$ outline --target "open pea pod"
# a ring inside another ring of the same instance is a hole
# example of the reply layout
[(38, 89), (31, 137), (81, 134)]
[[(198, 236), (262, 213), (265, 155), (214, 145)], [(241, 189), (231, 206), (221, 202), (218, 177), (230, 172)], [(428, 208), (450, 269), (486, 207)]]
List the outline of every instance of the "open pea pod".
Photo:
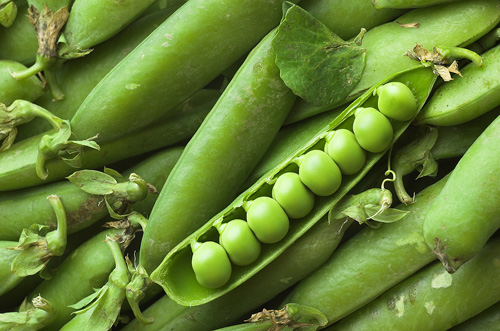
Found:
[(402, 121), (391, 120), (393, 135), (390, 145), (382, 151), (375, 153), (368, 152), (362, 169), (351, 175), (343, 175), (341, 185), (333, 194), (326, 196), (320, 196), (316, 195), (313, 208), (306, 216), (295, 219), (290, 219), (289, 229), (284, 238), (274, 243), (268, 244), (262, 244), (260, 253), (256, 261), (244, 266), (232, 265), (229, 280), (222, 286), (215, 288), (209, 288), (199, 284), (191, 263), (193, 255), (192, 250), (192, 244), (210, 241), (219, 242), (219, 232), (216, 227), (235, 219), (245, 219), (245, 206), (256, 198), (265, 196), (270, 197), (274, 184), (280, 175), (289, 172), (298, 172), (297, 159), (311, 150), (322, 150), (328, 133), (340, 127), (344, 128), (349, 126), (356, 110), (360, 107), (377, 107), (377, 96), (373, 95), (376, 88), (389, 82), (400, 82), (406, 84), (414, 94), (417, 105), (417, 111), (421, 109), (429, 95), (437, 77), (431, 68), (423, 65), (415, 68), (403, 71), (389, 77), (371, 88), (354, 101), (337, 117), (325, 127), (323, 131), (310, 139), (308, 143), (264, 175), (238, 197), (228, 206), (204, 225), (180, 243), (169, 252), (161, 264), (151, 275), (152, 280), (162, 286), (168, 296), (181, 305), (194, 306), (206, 303), (225, 294), (243, 283), (275, 259), (293, 243), (307, 231), (361, 180), (400, 136), (410, 124), (412, 120)]

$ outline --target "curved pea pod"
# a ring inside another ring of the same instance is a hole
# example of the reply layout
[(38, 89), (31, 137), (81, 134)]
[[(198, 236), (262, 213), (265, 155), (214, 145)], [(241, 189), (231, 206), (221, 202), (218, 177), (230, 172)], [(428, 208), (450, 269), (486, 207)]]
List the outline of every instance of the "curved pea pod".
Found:
[(500, 255), (500, 240), (495, 240), (488, 243), (476, 257), (454, 274), (449, 274), (438, 261), (419, 271), (383, 294), (379, 297), (325, 330), (331, 331), (348, 330), (372, 330), (376, 329), (385, 330), (393, 329), (402, 330), (445, 330), (479, 313), (498, 301), (500, 293), (500, 283), (491, 281), (497, 278), (500, 273), (500, 266), (498, 262)]
[(500, 115), (500, 107), (483, 115), (476, 119), (461, 125), (441, 127), (427, 126), (420, 126), (417, 131), (412, 141), (406, 145), (399, 148), (392, 154), (391, 166), (396, 176), (394, 183), (395, 191), (400, 201), (407, 204), (413, 202), (413, 197), (406, 191), (404, 176), (418, 169), (419, 173), (416, 180), (426, 176), (436, 176), (438, 173), (440, 160), (454, 158), (463, 156), (468, 149), (494, 119)]
[(500, 99), (499, 95), (500, 87), (500, 79), (498, 78), (500, 73), (500, 46), (497, 46), (481, 54), (482, 62), (482, 66), (479, 67), (471, 63), (461, 69), (462, 77), (458, 76), (451, 81), (438, 88), (414, 121), (418, 125), (427, 124), (441, 126), (448, 126), (462, 124), (476, 118), (500, 105)]
[[(497, 1), (487, 0), (480, 1), (465, 1), (412, 10), (399, 17), (394, 21), (379, 25), (366, 32), (362, 40), (362, 46), (366, 51), (366, 61), (364, 70), (359, 82), (341, 104), (345, 103), (357, 97), (385, 77), (400, 71), (418, 66), (419, 64), (402, 55), (408, 50), (412, 50), (416, 42), (426, 49), (431, 49), (438, 44), (449, 47), (465, 47), (481, 37), (496, 26), (500, 21), (500, 9)], [(333, 105), (315, 106), (298, 98), (285, 122), (291, 123), (333, 108), (340, 105)], [(404, 24), (420, 23), (418, 28), (411, 28)]]
[[(172, 329), (177, 330), (213, 330), (227, 325), (238, 320), (243, 315), (269, 301), (319, 267), (332, 253), (338, 246), (345, 233), (353, 222), (329, 222), (324, 216), (320, 221), (295, 242), (278, 257), (245, 283), (219, 298), (205, 304), (197, 306), (181, 306), (166, 295), (162, 297), (145, 310), (145, 315), (154, 317), (154, 323), (147, 325), (136, 319), (124, 326), (122, 330), (147, 331)], [(197, 318), (189, 318), (194, 315)]]
[[(297, 159), (309, 151), (323, 148), (325, 138), (329, 131), (333, 130), (344, 122), (349, 121), (358, 107), (367, 106), (376, 102), (376, 97), (372, 95), (375, 88), (389, 81), (401, 81), (409, 84), (417, 100), (419, 110), (428, 96), (436, 79), (435, 75), (430, 68), (419, 67), (414, 69), (405, 71), (390, 77), (376, 85), (357, 99), (337, 117), (325, 127), (322, 132), (313, 137), (304, 145), (257, 181), (230, 204), (192, 234), (186, 238), (169, 252), (161, 264), (151, 275), (152, 280), (161, 285), (170, 297), (181, 304), (194, 306), (208, 302), (232, 290), (243, 283), (273, 260), (317, 222), (328, 210), (355, 186), (382, 156), (385, 151), (378, 153), (368, 153), (365, 165), (357, 174), (343, 177), (341, 186), (335, 193), (329, 196), (321, 197), (317, 196), (312, 212), (302, 218), (290, 222), (290, 227), (285, 237), (280, 241), (271, 245), (263, 245), (259, 258), (251, 265), (234, 269), (228, 282), (220, 288), (214, 289), (205, 288), (197, 283), (190, 265), (191, 254), (190, 243), (194, 241), (214, 240), (217, 236), (214, 224), (228, 221), (232, 219), (244, 217), (245, 211), (243, 205), (261, 196), (269, 196), (272, 186), (280, 174), (289, 171), (297, 171)], [(392, 122), (394, 129), (393, 142), (401, 135), (411, 122)]]
[(434, 260), (436, 259), (431, 250), (426, 247), (422, 232), (422, 224), (426, 213), (446, 182), (446, 177), (420, 192), (411, 206), (399, 205), (396, 209), (408, 212), (400, 221), (388, 224), (383, 224), (377, 228), (366, 227), (345, 242), (320, 268), (297, 284), (286, 296), (282, 301), (282, 305), (292, 302), (314, 307), (321, 310), (325, 315), (330, 325), (358, 309)]
[(238, 190), (269, 145), (281, 126), (296, 96), (282, 82), (275, 64), (275, 54), (271, 47), (271, 41), (274, 34), (274, 29), (254, 48), (227, 87), (196, 133), (190, 140), (177, 164), (169, 177), (151, 214), (148, 227), (144, 233), (140, 255), (140, 262), (149, 273), (158, 266), (169, 250), (206, 222), (206, 218), (214, 215), (238, 194)]
[[(156, 199), (157, 194), (144, 194), (154, 188), (161, 188), (174, 165), (182, 152), (183, 147), (174, 147), (156, 153), (125, 171), (123, 176), (113, 172), (86, 171), (76, 172), (69, 176), (69, 181), (66, 180), (13, 192), (0, 196), (0, 221), (3, 230), (0, 236), (0, 240), (17, 240), (24, 229), (36, 224), (54, 227), (56, 220), (52, 210), (45, 200), (48, 195), (55, 194), (61, 198), (65, 206), (67, 221), (67, 230), (69, 234), (77, 232), (104, 218), (109, 215), (107, 202), (114, 212), (121, 213), (126, 212), (130, 205), (137, 203), (145, 212), (149, 212)], [(96, 182), (91, 179), (106, 183), (103, 188), (90, 190), (86, 187)], [(82, 176), (86, 179), (90, 177), (91, 181), (83, 180)], [(147, 198), (148, 202), (141, 202)], [(145, 208), (146, 204), (150, 208)]]
[(496, 331), (500, 330), (500, 301), (480, 313), (457, 325), (449, 329), (449, 331), (465, 331), (469, 330), (484, 331)]
[[(46, 93), (37, 100), (37, 104), (46, 109), (59, 118), (70, 120), (85, 98), (106, 74), (128, 54), (178, 8), (178, 6), (169, 6), (166, 8), (157, 10), (136, 20), (115, 36), (94, 48), (91, 54), (84, 57), (65, 62), (57, 71), (56, 78), (65, 97), (61, 100), (55, 100), (50, 92)], [(47, 131), (51, 128), (46, 122), (36, 119), (27, 124), (23, 125), (19, 130), (17, 138), (19, 140)]]
[(20, 69), (25, 68), (24, 64), (8, 60), (0, 60), (0, 85), (2, 88), (0, 91), (0, 103), (9, 106), (16, 100), (21, 99), (28, 101), (34, 101), (44, 94), (44, 87), (42, 82), (36, 77), (32, 77), (26, 80), (18, 81), (11, 76), (11, 72)]
[[(152, 151), (159, 148), (179, 143), (192, 136), (199, 127), (203, 120), (217, 100), (220, 95), (220, 91), (214, 90), (200, 90), (177, 107), (178, 115), (174, 119), (167, 116), (161, 119), (155, 124), (135, 133), (101, 144), (99, 151), (95, 150), (86, 151), (81, 156), (81, 167), (87, 169), (96, 169), (111, 163)], [(25, 188), (62, 179), (75, 171), (74, 167), (59, 159), (51, 159), (45, 164), (49, 176), (44, 180), (36, 175), (38, 150), (37, 146), (43, 134), (21, 141), (13, 145), (7, 150), (0, 152), (0, 162), (2, 166), (0, 170), (0, 191), (5, 191)]]
[(500, 168), (500, 117), (497, 117), (476, 140), (459, 161), (445, 187), (427, 214), (423, 225), (424, 237), (427, 244), (442, 262), (450, 273), (454, 272), (464, 263), (477, 254), (489, 238), (500, 226), (500, 207), (498, 203), (500, 196), (499, 174)]

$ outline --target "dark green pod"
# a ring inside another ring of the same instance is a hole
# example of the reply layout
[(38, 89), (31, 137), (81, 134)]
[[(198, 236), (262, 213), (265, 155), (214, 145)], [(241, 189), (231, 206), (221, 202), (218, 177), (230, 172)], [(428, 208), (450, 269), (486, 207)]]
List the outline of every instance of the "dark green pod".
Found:
[(454, 272), (464, 263), (478, 253), (490, 237), (500, 226), (500, 175), (500, 116), (493, 121), (471, 146), (459, 161), (447, 183), (426, 216), (423, 227), (425, 241), (443, 263), (449, 272)]
[(500, 255), (500, 240), (495, 240), (490, 242), (482, 249), (478, 255), (454, 274), (450, 274), (446, 271), (441, 263), (437, 261), (413, 275), (389, 290), (379, 297), (332, 326), (324, 330), (333, 331), (354, 330), (358, 331), (373, 330), (446, 330), (475, 315), (497, 302), (500, 295), (500, 282), (491, 281), (500, 276), (500, 266), (498, 262)]
[(498, 302), (477, 315), (476, 315), (448, 330), (451, 331), (467, 331), (471, 330), (478, 331), (496, 331), (500, 330), (500, 302)]
[[(273, 260), (310, 228), (337, 202), (358, 183), (374, 164), (381, 158), (385, 151), (375, 154), (368, 155), (366, 163), (362, 170), (357, 174), (343, 178), (343, 183), (333, 195), (326, 197), (317, 197), (314, 208), (310, 214), (298, 220), (291, 222), (289, 231), (284, 239), (272, 245), (263, 245), (260, 257), (252, 266), (234, 268), (231, 278), (227, 284), (217, 289), (208, 289), (197, 284), (190, 266), (191, 253), (189, 247), (191, 240), (202, 241), (218, 236), (213, 226), (215, 222), (226, 222), (244, 215), (243, 204), (260, 196), (269, 196), (273, 184), (281, 173), (297, 170), (296, 160), (300, 156), (313, 149), (322, 149), (326, 134), (348, 120), (359, 106), (370, 106), (377, 100), (372, 91), (377, 87), (389, 81), (401, 81), (407, 83), (416, 96), (419, 110), (430, 93), (436, 77), (430, 68), (420, 67), (391, 76), (373, 87), (357, 99), (336, 118), (326, 126), (322, 132), (310, 138), (309, 142), (268, 172), (224, 209), (170, 251), (161, 264), (151, 275), (152, 279), (163, 287), (166, 292), (173, 300), (185, 305), (199, 305), (210, 301), (232, 290), (243, 283)], [(402, 134), (411, 121), (393, 123), (395, 140)]]

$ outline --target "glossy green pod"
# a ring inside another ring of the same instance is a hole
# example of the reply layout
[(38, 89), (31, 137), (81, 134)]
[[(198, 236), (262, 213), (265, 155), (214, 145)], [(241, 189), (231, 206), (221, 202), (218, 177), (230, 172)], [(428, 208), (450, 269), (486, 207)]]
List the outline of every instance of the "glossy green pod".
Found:
[(457, 2), (461, 0), (372, 0), (373, 6), (378, 9), (387, 8), (411, 8), (426, 7), (444, 3)]
[[(170, 251), (161, 264), (151, 275), (152, 279), (163, 287), (166, 293), (174, 300), (181, 304), (193, 306), (208, 302), (229, 292), (246, 281), (273, 260), (317, 222), (329, 209), (357, 183), (382, 156), (384, 152), (368, 155), (366, 163), (362, 170), (357, 174), (343, 178), (343, 183), (333, 195), (325, 197), (317, 197), (314, 208), (310, 214), (300, 219), (290, 223), (290, 230), (283, 240), (271, 245), (263, 245), (260, 257), (255, 263), (247, 267), (235, 268), (228, 283), (217, 289), (208, 289), (197, 284), (190, 266), (191, 253), (189, 247), (191, 240), (202, 241), (218, 236), (213, 226), (215, 222), (226, 222), (244, 215), (243, 204), (260, 196), (269, 195), (273, 185), (279, 175), (284, 172), (297, 170), (296, 160), (300, 156), (313, 149), (322, 149), (325, 138), (329, 131), (336, 128), (354, 114), (355, 109), (361, 106), (368, 106), (377, 101), (373, 94), (373, 90), (378, 86), (389, 81), (401, 81), (407, 83), (415, 94), (419, 110), (430, 93), (436, 77), (430, 68), (420, 67), (412, 70), (408, 70), (388, 78), (373, 87), (357, 99), (319, 133), (311, 138), (308, 142), (258, 180), (230, 204)], [(394, 122), (394, 141), (398, 138), (410, 123), (411, 122)]]
[[(500, 9), (499, 2), (495, 0), (481, 0), (479, 1), (464, 1), (432, 7), (415, 9), (408, 12), (399, 17), (394, 21), (379, 25), (366, 32), (362, 40), (362, 47), (366, 49), (366, 59), (364, 71), (360, 81), (343, 103), (354, 99), (385, 77), (400, 71), (420, 65), (403, 54), (408, 50), (412, 50), (416, 43), (431, 51), (436, 45), (465, 47), (481, 37), (496, 26), (500, 21)], [(291, 123), (333, 108), (335, 105), (315, 107), (298, 98), (285, 123)], [(421, 25), (417, 28), (406, 27), (400, 24), (410, 24), (417, 22)]]
[(475, 315), (497, 302), (500, 295), (500, 283), (491, 280), (497, 279), (500, 274), (500, 266), (498, 262), (500, 255), (500, 243), (498, 239), (488, 243), (478, 255), (454, 274), (450, 274), (446, 271), (441, 263), (437, 261), (413, 275), (389, 290), (376, 299), (325, 330), (332, 331), (354, 330), (358, 331), (369, 330), (446, 330)]
[(427, 214), (423, 225), (424, 237), (427, 244), (442, 262), (450, 273), (455, 272), (459, 267), (478, 253), (490, 237), (500, 226), (500, 206), (498, 202), (500, 198), (500, 147), (500, 115), (488, 126), (467, 151), (459, 161), (446, 185)]
[(441, 126), (447, 126), (463, 124), (487, 112), (500, 105), (500, 46), (497, 46), (481, 54), (482, 62), (482, 66), (479, 67), (471, 63), (460, 70), (462, 77), (458, 76), (452, 81), (439, 87), (432, 96), (416, 118), (414, 122), (418, 125), (427, 124)]
[[(86, 151), (82, 156), (82, 168), (91, 169), (96, 169), (112, 163), (184, 141), (194, 134), (219, 97), (221, 92), (214, 90), (200, 90), (177, 107), (178, 115), (175, 119), (168, 116), (143, 130), (102, 144), (100, 151), (92, 150)], [(75, 169), (59, 159), (49, 160), (47, 164), (49, 175), (47, 179), (43, 180), (38, 177), (34, 171), (37, 155), (37, 144), (32, 142), (41, 139), (40, 134), (13, 145), (11, 148), (0, 153), (0, 191), (14, 190), (38, 185), (59, 180), (73, 173)]]
[(330, 325), (358, 309), (434, 260), (435, 257), (430, 249), (426, 247), (422, 232), (422, 224), (426, 213), (444, 185), (447, 179), (443, 179), (418, 193), (414, 204), (408, 205), (398, 205), (396, 209), (410, 211), (401, 221), (388, 224), (383, 224), (378, 228), (366, 227), (345, 242), (320, 268), (297, 284), (286, 296), (281, 302), (281, 306), (291, 302), (319, 308), (326, 316)]
[(278, 68), (275, 63), (275, 54), (271, 46), (271, 41), (275, 33), (274, 29), (252, 50), (198, 130), (188, 143), (178, 163), (169, 177), (151, 214), (148, 226), (144, 233), (140, 255), (140, 263), (151, 273), (173, 247), (202, 225), (237, 196), (239, 188), (262, 156), (281, 126), (296, 97), (280, 78)]

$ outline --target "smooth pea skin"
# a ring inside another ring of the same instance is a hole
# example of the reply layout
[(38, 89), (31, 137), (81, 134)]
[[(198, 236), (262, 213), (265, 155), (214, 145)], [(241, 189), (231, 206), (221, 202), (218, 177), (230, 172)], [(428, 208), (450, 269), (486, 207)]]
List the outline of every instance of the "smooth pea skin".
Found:
[(342, 179), (342, 175), (340, 169), (330, 157), (325, 152), (318, 150), (313, 150), (304, 155), (304, 156), (299, 162), (299, 176), (303, 183), (315, 194), (321, 196), (328, 196), (334, 193), (340, 186)]
[(365, 108), (358, 108), (355, 114), (355, 119), (353, 125), (353, 129), (356, 139), (361, 147), (366, 150), (373, 153), (381, 152), (390, 146), (393, 136), (393, 129), (389, 120), (380, 112), (376, 109), (371, 107)]
[(269, 244), (277, 242), (284, 238), (288, 231), (289, 227), (289, 219), (285, 212), (278, 202), (268, 197), (260, 197), (252, 201), (247, 211), (247, 221), (250, 227), (260, 241)]
[(207, 241), (194, 249), (192, 260), (192, 266), (196, 276), (197, 281), (202, 285), (208, 288), (217, 288), (223, 286), (229, 279), (231, 275), (231, 263), (223, 247), (217, 243), (211, 241)]
[(239, 219), (235, 219), (223, 225), (223, 229), (219, 239), (220, 244), (226, 251), (230, 259), (233, 264), (242, 266), (251, 264), (259, 257), (261, 250), (261, 245), (246, 221)]
[(325, 145), (325, 151), (334, 161), (338, 165), (343, 175), (352, 175), (361, 170), (366, 160), (366, 152), (361, 147), (356, 140), (356, 138), (353, 132), (346, 129), (338, 129), (327, 136), (327, 141)]
[(272, 196), (283, 208), (289, 217), (297, 219), (306, 216), (312, 209), (314, 205), (314, 195), (302, 182), (298, 173), (288, 172), (279, 176), (272, 189)]
[(401, 121), (406, 121), (411, 119), (417, 114), (417, 106), (415, 97), (409, 87), (403, 83), (399, 82), (391, 82), (378, 87), (375, 91), (375, 93), (378, 97), (378, 108), (380, 112), (389, 118)]

